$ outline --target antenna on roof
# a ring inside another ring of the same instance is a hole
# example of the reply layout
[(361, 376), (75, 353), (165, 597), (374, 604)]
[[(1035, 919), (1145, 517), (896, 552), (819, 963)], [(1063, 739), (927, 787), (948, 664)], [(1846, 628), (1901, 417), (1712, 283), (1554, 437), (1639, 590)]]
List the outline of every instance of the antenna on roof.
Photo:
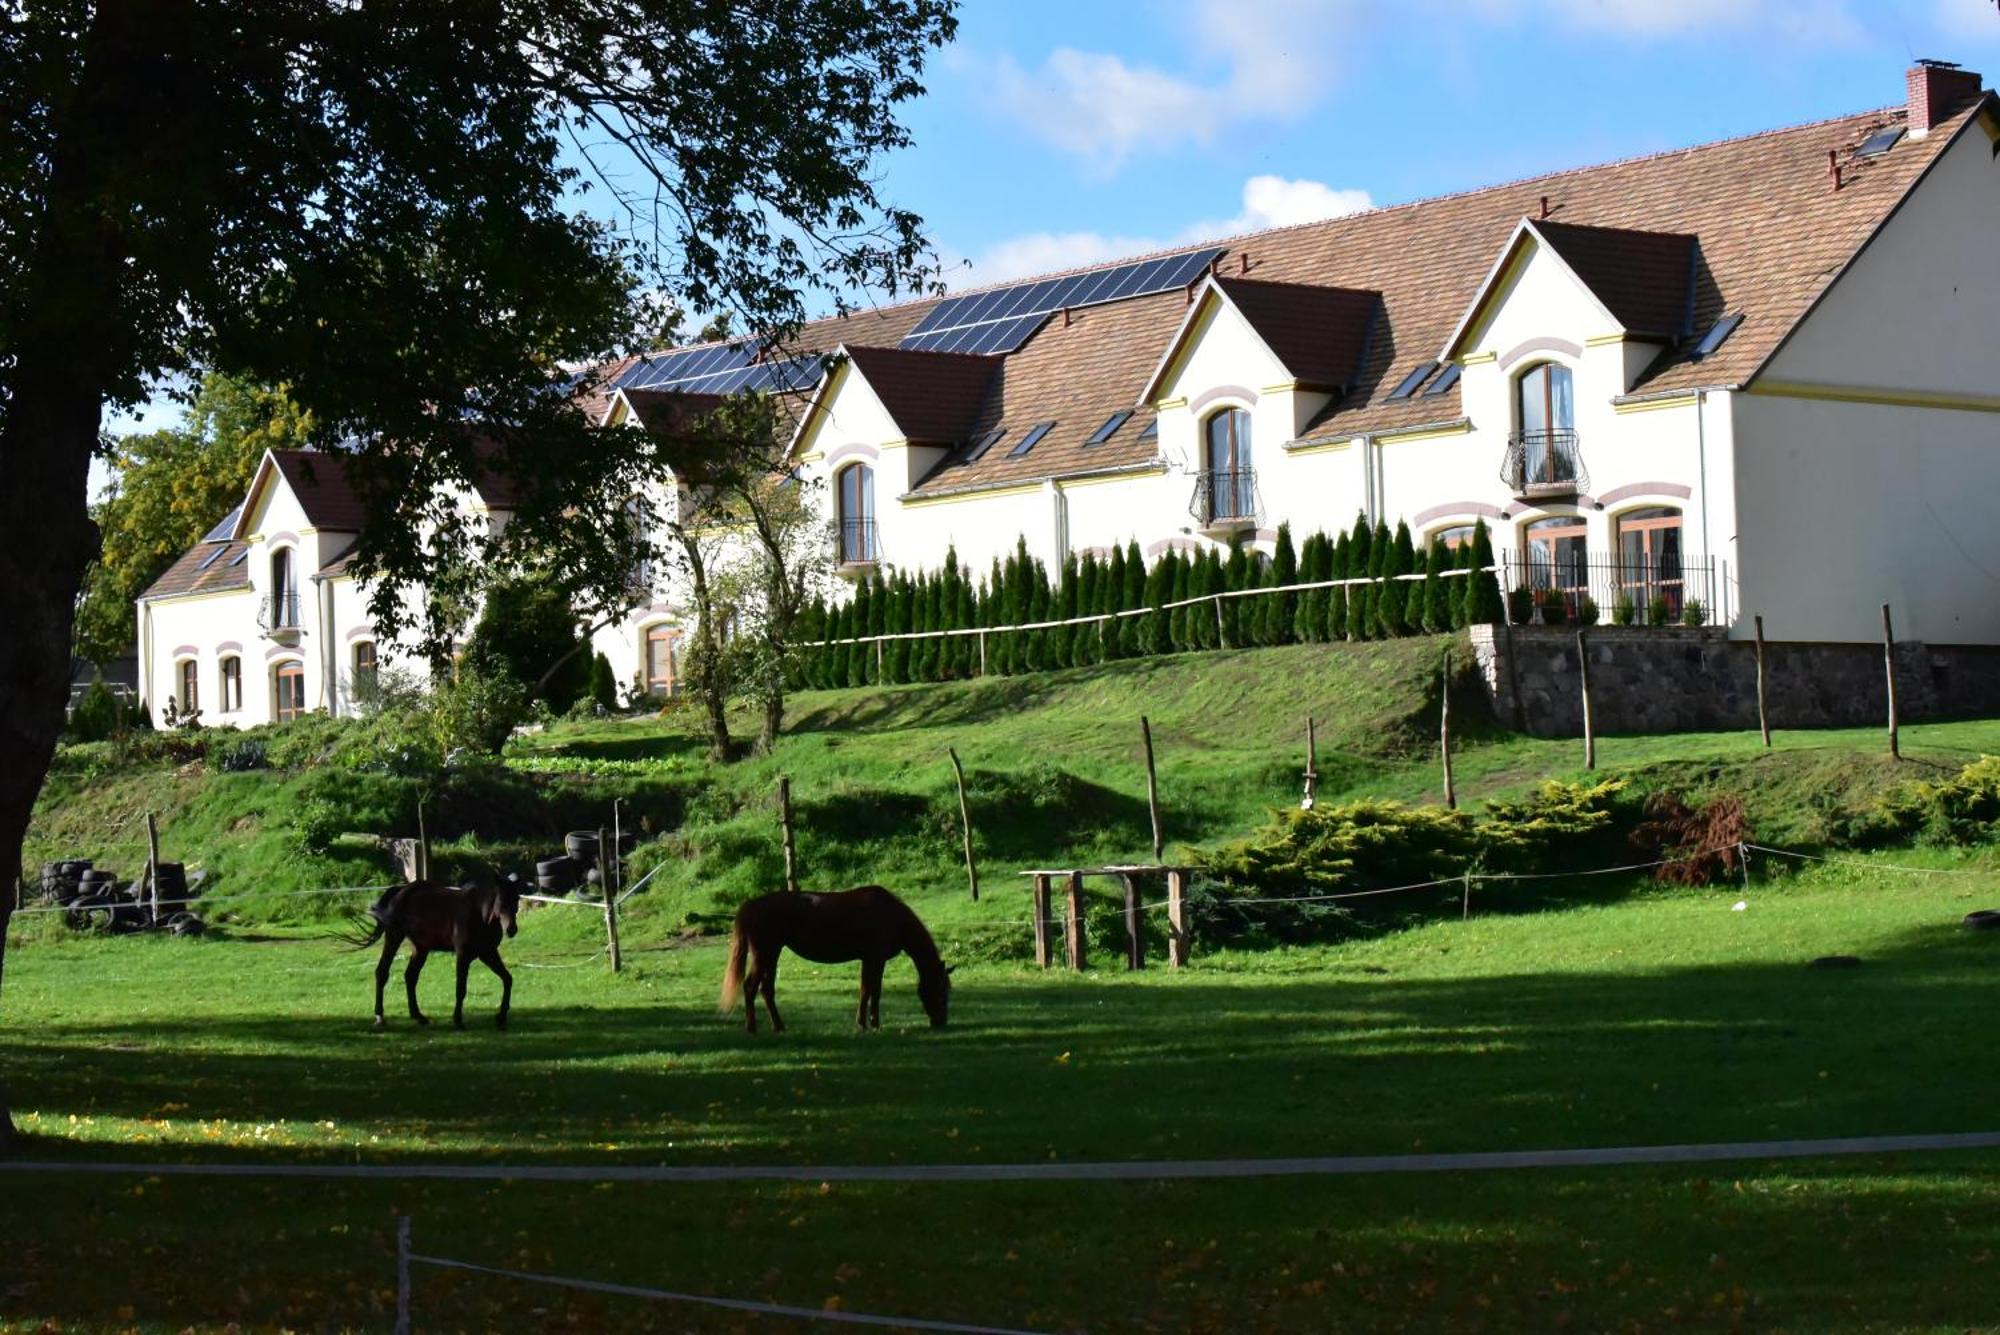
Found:
[(1935, 58), (1917, 58), (1916, 63), (1927, 68), (1938, 69), (1958, 69), (1962, 67), (1959, 63)]

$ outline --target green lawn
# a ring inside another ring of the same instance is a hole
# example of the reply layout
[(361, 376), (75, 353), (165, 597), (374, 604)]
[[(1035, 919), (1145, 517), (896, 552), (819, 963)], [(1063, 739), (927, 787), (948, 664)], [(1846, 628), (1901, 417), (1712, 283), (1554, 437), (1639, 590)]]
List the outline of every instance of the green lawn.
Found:
[[(2000, 1071), (1986, 1056), (2000, 984), (2000, 941), (1956, 926), (1966, 910), (2000, 901), (2000, 871), (1982, 859), (1908, 852), (1761, 880), (1749, 890), (1662, 892), (1637, 884), (1577, 883), (1586, 900), (1556, 912), (1483, 914), (1343, 946), (1200, 957), (1187, 972), (1048, 974), (997, 962), (962, 968), (950, 1030), (921, 1026), (906, 964), (892, 969), (882, 1034), (850, 1032), (852, 971), (788, 962), (782, 986), (791, 1033), (752, 1040), (713, 1012), (720, 948), (635, 928), (630, 969), (518, 969), (514, 1031), (489, 1028), (497, 985), (475, 973), (471, 1031), (368, 1030), (369, 961), (317, 940), (30, 940), (10, 953), (0, 1052), (37, 1157), (700, 1163), (995, 1162), (1469, 1150), (1992, 1129)], [(0, 1316), (77, 1328), (211, 1324), (381, 1326), (392, 1214), (416, 1215), (420, 1245), (474, 1260), (775, 1301), (1053, 1329), (1554, 1328), (1962, 1329), (1993, 1321), (2000, 1155), (1964, 1154), (1798, 1164), (1218, 1183), (870, 1187), (334, 1183), (4, 1178), (0, 1222), (29, 1245), (0, 1261)], [(418, 1308), (444, 1328), (780, 1329), (785, 1325), (429, 1275)], [(564, 965), (595, 949), (592, 914), (552, 908), (527, 917), (514, 959)], [(448, 1014), (449, 969), (432, 966), (425, 1006)], [(1858, 953), (1860, 969), (1807, 970), (1806, 959)], [(1967, 871), (1926, 877), (1890, 865)]]

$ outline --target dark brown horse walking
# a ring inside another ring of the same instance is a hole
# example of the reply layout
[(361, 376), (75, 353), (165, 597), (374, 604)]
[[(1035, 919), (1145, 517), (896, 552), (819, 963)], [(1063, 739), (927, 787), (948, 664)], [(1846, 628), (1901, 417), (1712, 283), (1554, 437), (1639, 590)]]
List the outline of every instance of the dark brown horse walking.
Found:
[(366, 935), (349, 938), (358, 950), (382, 940), (385, 944), (375, 972), (375, 1027), (385, 1027), (384, 990), (395, 955), (406, 938), (414, 949), (404, 974), (409, 1012), (419, 1026), (430, 1023), (418, 1008), (416, 983), (430, 952), (451, 950), (456, 956), (456, 997), (453, 1026), (463, 1028), (463, 1009), (469, 970), (474, 958), (484, 963), (504, 984), (496, 1025), (505, 1029), (510, 1008), (512, 979), (499, 954), (501, 939), (516, 935), (519, 883), (486, 878), (480, 885), (446, 886), (420, 880), (389, 889), (367, 910), (375, 925)]
[(756, 1004), (760, 993), (775, 1031), (785, 1029), (775, 1002), (775, 984), (780, 954), (785, 947), (817, 963), (861, 962), (861, 991), (856, 1016), (857, 1027), (880, 1027), (880, 1001), (885, 963), (899, 954), (908, 953), (918, 972), (918, 994), (934, 1028), (946, 1025), (951, 969), (943, 964), (933, 940), (916, 914), (894, 894), (881, 886), (867, 886), (836, 893), (777, 892), (748, 901), (737, 910), (720, 1000), (722, 1013), (732, 1010), (740, 993), (745, 999), (747, 1031), (757, 1032)]

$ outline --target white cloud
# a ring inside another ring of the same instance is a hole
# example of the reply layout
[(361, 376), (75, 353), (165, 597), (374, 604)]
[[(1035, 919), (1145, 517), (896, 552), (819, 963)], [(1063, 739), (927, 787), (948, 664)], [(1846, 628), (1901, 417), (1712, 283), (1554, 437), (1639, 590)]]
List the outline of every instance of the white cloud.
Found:
[(2000, 10), (1996, 10), (1993, 0), (1934, 0), (1934, 16), (1936, 25), (1944, 34), (1956, 39), (1990, 42), (2000, 41)]
[(1374, 203), (1366, 190), (1335, 188), (1317, 181), (1259, 174), (1248, 179), (1241, 189), (1241, 211), (1232, 218), (1192, 222), (1169, 236), (1141, 236), (1084, 231), (1027, 233), (1000, 241), (970, 257), (966, 267), (947, 267), (947, 280), (957, 289), (1071, 268), (1075, 268), (1253, 231), (1317, 221), (1371, 208)]
[(1670, 37), (1725, 30), (1768, 29), (1799, 40), (1848, 41), (1862, 32), (1845, 0), (1470, 0), (1471, 11), (1485, 21), (1507, 24), (1539, 21), (1551, 17), (1572, 30), (1646, 37)]

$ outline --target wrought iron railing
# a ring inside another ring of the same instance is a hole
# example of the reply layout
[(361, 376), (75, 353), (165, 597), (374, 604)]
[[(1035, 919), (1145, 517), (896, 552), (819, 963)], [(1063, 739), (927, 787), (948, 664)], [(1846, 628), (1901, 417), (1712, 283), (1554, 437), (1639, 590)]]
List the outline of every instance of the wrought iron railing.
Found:
[(1258, 509), (1254, 469), (1244, 468), (1233, 470), (1209, 470), (1197, 475), (1190, 512), (1203, 525), (1229, 522), (1255, 520)]
[(1588, 489), (1588, 476), (1582, 461), (1577, 433), (1567, 428), (1518, 432), (1510, 437), (1507, 455), (1501, 474), (1502, 479), (1519, 497), (1545, 497), (1575, 494)]
[(1509, 551), (1499, 554), (1500, 580), (1507, 599), (1509, 619), (1517, 624), (1686, 625), (1729, 625), (1733, 617), (1733, 587), (1725, 565), (1701, 559), (1649, 559), (1634, 563), (1606, 557), (1549, 558), (1532, 552)]
[(258, 616), (258, 624), (261, 630), (268, 632), (299, 629), (299, 597), (296, 592), (268, 595), (261, 601)]
[(880, 562), (880, 552), (876, 521), (872, 519), (842, 519), (838, 526), (836, 557), (841, 564), (870, 564)]

